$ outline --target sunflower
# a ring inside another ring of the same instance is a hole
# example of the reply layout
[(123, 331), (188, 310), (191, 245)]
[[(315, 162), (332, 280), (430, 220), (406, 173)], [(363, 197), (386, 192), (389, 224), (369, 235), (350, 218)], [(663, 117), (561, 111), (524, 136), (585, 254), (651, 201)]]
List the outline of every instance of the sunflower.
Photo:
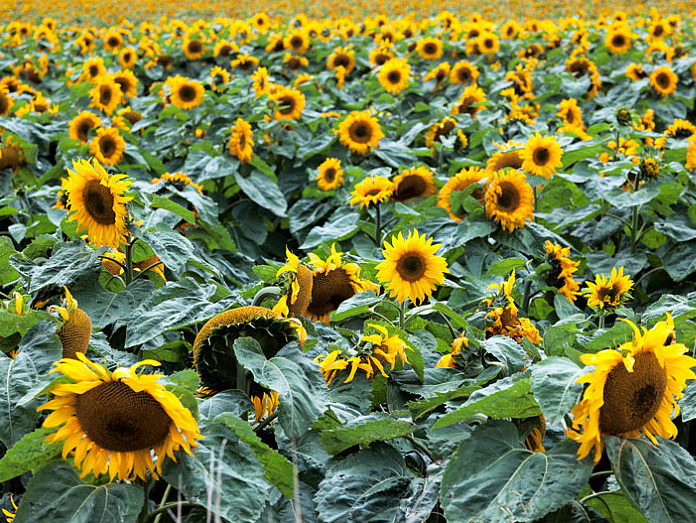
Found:
[(97, 81), (93, 89), (89, 92), (91, 99), (90, 107), (93, 107), (103, 112), (107, 115), (111, 115), (124, 98), (119, 84), (115, 82), (111, 75), (102, 75)]
[(343, 171), (341, 168), (341, 161), (334, 158), (328, 158), (318, 166), (317, 183), (320, 190), (325, 191), (330, 191), (340, 187), (343, 183)]
[(570, 247), (562, 247), (547, 240), (545, 243), (546, 261), (551, 267), (547, 277), (547, 282), (552, 286), (557, 288), (559, 293), (566, 297), (570, 301), (574, 303), (580, 294), (579, 289), (579, 283), (573, 279), (573, 275), (577, 270), (579, 262), (569, 259)]
[(306, 57), (298, 56), (287, 53), (284, 55), (283, 62), (284, 64), (293, 71), (297, 71), (302, 67), (306, 67), (309, 63)]
[(469, 349), (469, 341), (464, 332), (463, 332), (455, 339), (454, 339), (451, 345), (451, 352), (442, 356), (435, 367), (442, 367), (455, 368), (457, 362), (455, 358), (462, 352), (462, 349)]
[(667, 313), (667, 320), (658, 322), (650, 331), (643, 328), (643, 334), (631, 321), (625, 320), (633, 329), (633, 339), (622, 344), (617, 349), (606, 349), (594, 354), (584, 354), (579, 357), (584, 364), (595, 366), (594, 371), (583, 375), (576, 382), (588, 384), (582, 399), (572, 410), (573, 426), (565, 433), (579, 444), (578, 459), (582, 459), (594, 450), (595, 464), (600, 460), (604, 446), (601, 439), (602, 435), (614, 435), (622, 437), (640, 437), (641, 432), (657, 445), (656, 436), (673, 439), (677, 436), (677, 429), (671, 419), (679, 414), (678, 399), (682, 397), (687, 380), (696, 378), (691, 368), (696, 366), (696, 360), (685, 354), (688, 350), (686, 346), (676, 342), (674, 326), (671, 316)]
[(458, 61), (452, 68), (450, 74), (450, 83), (455, 84), (476, 84), (479, 74), (479, 70), (475, 65), (468, 61)]
[(205, 90), (202, 84), (196, 80), (189, 80), (189, 78), (177, 75), (177, 76), (168, 78), (165, 83), (169, 88), (171, 103), (175, 106), (181, 109), (188, 110), (198, 106), (202, 104), (204, 97)]
[(607, 32), (604, 44), (613, 54), (623, 54), (629, 51), (631, 47), (631, 33), (629, 28), (627, 25), (619, 24), (615, 24)]
[[(263, 307), (247, 306), (228, 310), (213, 317), (203, 326), (194, 340), (193, 349), (193, 362), (201, 380), (201, 385), (214, 393), (229, 389), (242, 388), (246, 384), (238, 382), (237, 362), (233, 348), (234, 341), (241, 337), (252, 337), (259, 343), (266, 357), (271, 358), (290, 341), (302, 341), (304, 337), (304, 330), (297, 320), (286, 319), (269, 309)], [(248, 392), (252, 395), (259, 395), (268, 391), (253, 381)]]
[(247, 53), (242, 54), (238, 54), (236, 59), (235, 59), (230, 62), (230, 66), (245, 72), (249, 71), (257, 67), (260, 63), (258, 58), (251, 56)]
[(106, 69), (103, 58), (99, 57), (95, 57), (89, 59), (84, 62), (83, 66), (83, 70), (82, 77), (91, 83), (96, 84), (99, 78), (106, 74)]
[(151, 180), (151, 184), (156, 184), (164, 181), (169, 183), (182, 192), (187, 186), (193, 187), (199, 194), (203, 194), (203, 189), (201, 185), (193, 182), (189, 176), (182, 172), (173, 173), (173, 174), (166, 172), (160, 176)]
[(369, 52), (369, 58), (370, 64), (372, 68), (381, 66), (394, 57), (393, 53), (387, 48), (383, 46), (380, 46), (373, 49)]
[(72, 296), (68, 289), (64, 286), (65, 295), (64, 306), (62, 307), (53, 306), (49, 308), (50, 312), (54, 311), (60, 314), (64, 322), (62, 326), (57, 332), (60, 341), (63, 348), (62, 358), (76, 358), (76, 352), (85, 353), (87, 350), (92, 331), (92, 324), (88, 315), (82, 310), (78, 308), (78, 303)]
[(528, 141), (525, 147), (520, 153), (520, 157), (523, 161), (521, 168), (530, 173), (549, 179), (556, 173), (556, 167), (562, 167), (561, 157), (563, 152), (555, 137), (551, 136), (542, 137), (539, 133), (535, 133)]
[(165, 455), (174, 459), (173, 453), (182, 448), (191, 455), (191, 447), (197, 447), (197, 439), (202, 439), (196, 421), (189, 410), (183, 407), (179, 399), (157, 381), (165, 376), (158, 374), (138, 374), (137, 369), (143, 365), (158, 366), (159, 362), (145, 359), (128, 368), (119, 367), (111, 373), (101, 365), (90, 361), (79, 351), (76, 359), (62, 358), (51, 372), (60, 372), (72, 382), (54, 384), (49, 391), (55, 397), (36, 410), (53, 410), (43, 422), (44, 427), (51, 428), (61, 426), (59, 430), (46, 438), (47, 443), (63, 442), (62, 454), (64, 459), (73, 452), (75, 465), (84, 477), (91, 472), (97, 477), (108, 473), (110, 479), (131, 480), (138, 478), (147, 481), (147, 470), (157, 479), (160, 475)]
[(121, 34), (115, 30), (109, 30), (105, 37), (103, 41), (104, 47), (107, 51), (116, 52), (123, 44), (123, 38)]
[[(252, 87), (254, 91), (254, 97), (257, 98), (264, 94), (269, 94), (271, 91), (272, 84), (269, 79), (268, 71), (266, 67), (259, 67), (251, 76), (253, 83)], [(223, 84), (229, 82), (230, 74), (225, 70), (218, 67), (212, 69), (210, 75), (214, 80), (213, 73), (215, 72), (223, 77)], [(217, 91), (222, 89), (218, 89), (214, 86)]]
[(141, 120), (142, 120), (142, 115), (138, 111), (132, 110), (130, 106), (123, 108), (118, 111), (118, 116), (122, 118), (128, 122), (132, 125)]
[[(477, 167), (464, 167), (454, 176), (449, 179), (439, 192), (437, 204), (440, 207), (446, 209), (451, 218), (456, 221), (460, 221), (464, 218), (465, 214), (462, 209), (460, 214), (458, 209), (452, 209), (451, 197), (453, 193), (465, 190), (468, 187), (479, 182), (488, 176), (488, 172)], [(483, 201), (484, 192), (480, 189), (475, 189), (472, 195), (480, 201)]]
[(580, 107), (578, 107), (576, 99), (572, 98), (573, 99), (565, 99), (560, 102), (558, 106), (558, 111), (556, 114), (563, 122), (566, 126), (585, 128), (582, 119), (582, 113)]
[(182, 49), (185, 55), (188, 60), (196, 60), (202, 58), (205, 53), (206, 49), (203, 41), (196, 39), (190, 39), (186, 38), (182, 45)]
[(416, 44), (416, 50), (423, 60), (434, 60), (438, 59), (442, 56), (443, 50), (443, 44), (441, 40), (431, 37), (426, 37), (418, 40)]
[(483, 54), (495, 54), (499, 49), (499, 44), (498, 37), (492, 32), (484, 31), (477, 37), (476, 42), (479, 51)]
[(250, 162), (253, 156), (253, 148), (254, 142), (252, 139), (253, 134), (250, 124), (241, 118), (237, 118), (235, 124), (232, 128), (230, 139), (228, 143), (229, 152), (238, 158), (242, 163), (246, 163)]
[(377, 175), (365, 177), (362, 181), (355, 185), (354, 189), (351, 193), (351, 198), (349, 204), (352, 206), (359, 202), (361, 209), (370, 205), (375, 205), (383, 202), (390, 198), (394, 190), (394, 185), (388, 178)]
[(287, 263), (276, 272), (276, 280), (282, 280), (281, 283), (285, 283), (287, 290), (281, 297), (278, 302), (273, 308), (273, 312), (281, 315), (285, 317), (290, 316), (305, 316), (312, 296), (313, 280), (312, 272), (307, 266), (300, 262), (299, 258), (286, 248)]
[(101, 163), (107, 165), (116, 165), (121, 161), (125, 147), (125, 140), (119, 133), (117, 128), (110, 127), (100, 128), (96, 130), (96, 135), (91, 141), (89, 145), (90, 154), (96, 158)]
[(379, 286), (372, 282), (360, 278), (360, 268), (354, 263), (344, 263), (343, 258), (343, 253), (337, 251), (333, 243), (330, 254), (325, 260), (313, 253), (309, 254), (310, 264), (313, 268), (312, 274), (313, 278), (310, 302), (306, 310), (306, 316), (316, 321), (320, 321), (329, 324), (330, 314), (338, 308), (342, 302), (360, 292), (371, 291), (378, 295)]
[(508, 20), (501, 28), (501, 37), (504, 39), (512, 39), (516, 37), (520, 32), (520, 28), (518, 24), (513, 20)]
[(396, 58), (392, 58), (384, 63), (381, 67), (377, 75), (379, 82), (385, 90), (392, 94), (397, 94), (407, 88), (409, 83), (410, 66), (406, 59)]
[(487, 163), (486, 169), (489, 171), (499, 171), (506, 168), (519, 169), (522, 167), (523, 161), (521, 154), (524, 147), (523, 143), (511, 140), (502, 145), (492, 142), (498, 148), (499, 152), (493, 154)]
[(436, 84), (434, 90), (438, 88), (442, 81), (448, 78), (450, 73), (451, 67), (448, 62), (442, 62), (435, 67), (426, 74), (423, 78), (424, 82), (425, 81), (435, 80)]
[(655, 69), (650, 76), (650, 84), (655, 90), (659, 94), (664, 98), (671, 94), (675, 93), (677, 87), (678, 79), (677, 75), (673, 72), (669, 66), (662, 66), (662, 67)]
[(274, 113), (274, 118), (278, 120), (282, 119), (295, 120), (299, 119), (305, 106), (305, 98), (301, 91), (283, 86), (278, 86), (269, 97), (276, 102), (277, 106)]
[(425, 234), (419, 236), (418, 230), (412, 230), (406, 239), (400, 231), (398, 237), (392, 235), (392, 243), (384, 242), (385, 247), (382, 251), (385, 259), (376, 266), (377, 278), (397, 301), (403, 303), (407, 298), (413, 303), (422, 302), (426, 296), (430, 297), (437, 284), (441, 284), (444, 280), (444, 274), (448, 272), (447, 263), (444, 257), (434, 255), (441, 245), (432, 243), (433, 238), (426, 238)]
[(421, 166), (402, 171), (402, 173), (394, 177), (392, 181), (393, 185), (393, 192), (391, 196), (392, 200), (402, 202), (415, 198), (433, 196), (436, 192), (434, 176), (432, 171), (426, 167)]
[(303, 29), (295, 29), (285, 36), (283, 43), (286, 49), (298, 54), (304, 54), (308, 49), (310, 44), (309, 37)]
[(2, 511), (6, 518), (6, 522), (8, 523), (12, 523), (14, 520), (18, 507), (14, 501), (13, 496), (12, 494), (11, 496), (11, 503), (15, 513), (3, 508)]
[(488, 287), (487, 292), (494, 288), (497, 292), (490, 298), (484, 299), (481, 303), (488, 308), (485, 318), (486, 327), (485, 332), (487, 338), (498, 335), (506, 336), (519, 342), (524, 338), (538, 345), (542, 340), (537, 329), (528, 318), (519, 318), (517, 308), (512, 293), (515, 283), (515, 271), (513, 270), (509, 279), (498, 284), (493, 284)]
[(617, 270), (614, 266), (608, 279), (604, 274), (597, 274), (595, 277), (595, 282), (587, 281), (583, 294), (588, 295), (587, 302), (588, 306), (602, 309), (607, 308), (616, 308), (626, 299), (631, 297), (629, 292), (633, 286), (633, 282), (628, 275), (623, 275), (624, 267), (622, 266)]
[(440, 141), (440, 137), (448, 137), (452, 131), (456, 128), (457, 124), (456, 120), (446, 117), (442, 120), (434, 123), (425, 135), (426, 147), (432, 147), (436, 141)]
[(134, 49), (130, 47), (126, 47), (120, 50), (119, 57), (119, 63), (123, 69), (129, 69), (133, 67), (136, 63), (138, 55)]
[(9, 92), (6, 87), (0, 87), (0, 116), (7, 116), (10, 112), (14, 103), (14, 98), (9, 96)]
[(137, 89), (138, 81), (134, 73), (131, 70), (123, 69), (114, 74), (113, 81), (119, 85), (124, 96), (129, 98), (137, 96)]
[(462, 114), (470, 114), (475, 119), (478, 112), (485, 108), (481, 105), (486, 99), (485, 92), (480, 88), (475, 85), (469, 85), (463, 92), (451, 111), (451, 115)]
[(214, 57), (219, 57), (228, 58), (233, 52), (237, 52), (239, 49), (236, 43), (225, 40), (221, 40), (216, 43), (213, 52)]
[(69, 221), (77, 221), (78, 232), (87, 230), (89, 241), (99, 246), (107, 245), (113, 248), (118, 248), (120, 242), (125, 240), (127, 211), (124, 204), (133, 198), (125, 195), (132, 182), (123, 174), (109, 175), (95, 158), (92, 163), (84, 160), (73, 161), (73, 167), (74, 171), (68, 170), (69, 176), (64, 182), (63, 189), (68, 193), (68, 204), (70, 212)]
[(380, 139), (384, 137), (378, 120), (372, 116), (368, 110), (358, 112), (352, 112), (339, 124), (338, 131), (333, 131), (338, 133), (340, 142), (354, 152), (359, 154), (366, 155), (370, 147), (378, 148)]
[(534, 196), (532, 187), (526, 183), (525, 173), (515, 170), (497, 171), (491, 174), (485, 185), (485, 205), (487, 218), (499, 223), (506, 230), (511, 232), (524, 226), (526, 220), (531, 220), (534, 206)]
[(250, 398), (254, 408), (254, 420), (253, 424), (258, 424), (265, 418), (274, 414), (279, 404), (279, 394), (276, 392), (264, 392), (260, 395), (255, 395)]
[(101, 124), (101, 119), (96, 115), (87, 111), (83, 111), (70, 121), (69, 126), (69, 135), (71, 139), (79, 141), (84, 145), (86, 145), (89, 139), (88, 133), (92, 129), (99, 127)]
[(340, 66), (344, 67), (346, 76), (355, 68), (356, 62), (354, 52), (350, 47), (342, 47), (340, 46), (335, 48), (332, 54), (327, 59), (327, 68), (333, 70)]

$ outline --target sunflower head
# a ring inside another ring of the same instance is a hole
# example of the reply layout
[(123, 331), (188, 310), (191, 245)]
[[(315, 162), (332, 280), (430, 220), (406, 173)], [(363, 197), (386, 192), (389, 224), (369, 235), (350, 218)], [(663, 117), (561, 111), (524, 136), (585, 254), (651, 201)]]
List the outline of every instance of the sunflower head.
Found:
[(410, 169), (406, 169), (392, 180), (393, 190), (391, 197), (394, 201), (402, 202), (421, 197), (427, 197), (435, 194), (436, 190), (433, 172), (426, 167), (421, 166)]
[(320, 190), (325, 191), (331, 191), (341, 186), (344, 180), (343, 176), (344, 174), (341, 168), (341, 161), (334, 158), (328, 158), (318, 166), (317, 183)]
[(253, 149), (254, 141), (252, 140), (253, 132), (250, 124), (241, 118), (237, 118), (235, 125), (232, 127), (230, 139), (228, 143), (228, 148), (230, 153), (238, 158), (242, 163), (246, 163), (250, 162), (253, 156)]
[(363, 155), (367, 153), (371, 147), (378, 148), (379, 142), (384, 136), (379, 123), (377, 119), (372, 116), (368, 110), (364, 111), (351, 113), (339, 124), (338, 131), (340, 142), (354, 152)]
[(393, 193), (394, 189), (394, 185), (388, 178), (377, 175), (367, 177), (356, 185), (351, 193), (350, 206), (360, 203), (360, 208), (366, 207), (370, 205), (377, 205), (388, 199)]
[(307, 266), (300, 262), (299, 258), (286, 248), (287, 263), (279, 269), (276, 275), (276, 279), (280, 285), (286, 289), (278, 302), (273, 308), (273, 312), (281, 315), (285, 317), (289, 316), (293, 316), (297, 317), (306, 315), (307, 309), (311, 300), (313, 287), (313, 275), (311, 270)]
[(305, 107), (305, 98), (301, 91), (295, 89), (279, 86), (271, 93), (270, 98), (276, 102), (277, 106), (273, 117), (277, 120), (285, 119), (292, 120), (299, 119)]
[(526, 183), (526, 176), (518, 170), (508, 170), (491, 173), (485, 185), (485, 207), (487, 218), (499, 223), (506, 231), (511, 232), (518, 228), (524, 227), (526, 220), (532, 220), (532, 216), (534, 204), (534, 196), (532, 187)]
[(98, 128), (95, 136), (90, 142), (89, 146), (90, 154), (94, 156), (100, 163), (107, 165), (116, 165), (121, 161), (125, 147), (125, 140), (119, 133), (118, 129), (114, 127)]
[(468, 85), (462, 93), (460, 97), (455, 104), (451, 111), (452, 115), (461, 114), (469, 114), (475, 119), (478, 112), (485, 108), (481, 105), (486, 100), (485, 93), (482, 89), (475, 85)]
[[(453, 220), (458, 221), (463, 220), (465, 213), (463, 209), (453, 207), (453, 203), (451, 199), (453, 193), (464, 191), (470, 186), (478, 183), (488, 176), (488, 172), (477, 167), (464, 167), (456, 174), (448, 180), (439, 192), (437, 205), (445, 209)], [(484, 194), (480, 187), (471, 193), (479, 202), (483, 202)]]
[(677, 87), (678, 79), (677, 74), (673, 72), (669, 66), (662, 66), (662, 67), (655, 69), (650, 76), (650, 84), (658, 94), (665, 98), (671, 94), (675, 93)]
[(546, 260), (552, 269), (548, 272), (546, 279), (548, 285), (557, 288), (559, 293), (563, 295), (571, 302), (575, 302), (579, 293), (579, 283), (573, 279), (573, 275), (577, 270), (579, 263), (570, 259), (570, 247), (562, 247), (547, 240), (545, 244)]
[(174, 106), (184, 110), (189, 110), (202, 104), (204, 98), (205, 90), (202, 84), (198, 81), (177, 75), (173, 77), (169, 77), (165, 83), (169, 90), (171, 102)]
[(541, 136), (538, 132), (530, 138), (525, 147), (520, 153), (520, 157), (523, 161), (521, 168), (530, 173), (549, 179), (555, 174), (556, 168), (562, 166), (561, 158), (562, 154), (562, 150), (554, 136)]
[(609, 279), (603, 274), (597, 274), (595, 277), (595, 282), (587, 281), (583, 294), (588, 295), (587, 304), (591, 307), (596, 307), (600, 309), (614, 309), (620, 305), (626, 300), (631, 298), (630, 291), (634, 284), (629, 275), (623, 275), (624, 267), (623, 266), (618, 269), (613, 267)]
[(69, 135), (71, 139), (78, 140), (85, 146), (88, 142), (89, 138), (88, 134), (90, 130), (101, 126), (101, 119), (96, 115), (88, 111), (82, 111), (79, 115), (73, 118), (69, 124)]
[(380, 83), (385, 90), (392, 94), (397, 94), (404, 90), (408, 86), (409, 82), (410, 66), (407, 60), (399, 58), (391, 58), (381, 66), (377, 76)]
[(67, 287), (64, 287), (65, 295), (64, 305), (60, 307), (54, 306), (49, 307), (49, 312), (55, 312), (59, 313), (64, 322), (62, 326), (57, 333), (63, 348), (62, 358), (76, 358), (76, 352), (84, 353), (87, 351), (92, 329), (92, 324), (88, 315), (82, 310), (78, 308), (77, 302), (72, 296)]

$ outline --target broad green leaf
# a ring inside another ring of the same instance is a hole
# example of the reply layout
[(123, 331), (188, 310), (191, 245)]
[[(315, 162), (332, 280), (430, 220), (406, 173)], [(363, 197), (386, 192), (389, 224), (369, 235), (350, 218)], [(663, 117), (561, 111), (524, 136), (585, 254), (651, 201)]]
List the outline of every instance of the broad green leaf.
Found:
[(135, 235), (147, 244), (163, 262), (165, 266), (176, 273), (181, 272), (188, 261), (193, 256), (194, 248), (190, 241), (184, 236), (177, 232), (169, 230), (159, 229), (152, 231), (137, 229)]
[(340, 212), (342, 213), (336, 213), (323, 225), (312, 228), (306, 238), (300, 249), (307, 251), (325, 242), (330, 242), (339, 241), (347, 238), (353, 234), (357, 229), (360, 215), (357, 213)]
[[(537, 522), (540, 523), (610, 523), (599, 512), (592, 508), (582, 504), (577, 501), (573, 502), (550, 514)], [(612, 520), (615, 523), (619, 523), (618, 521)]]
[(357, 418), (338, 428), (324, 430), (321, 434), (321, 443), (329, 454), (335, 455), (355, 445), (368, 446), (375, 441), (385, 441), (409, 435), (415, 431), (416, 427), (412, 422), (404, 419), (396, 419), (376, 413)]
[(577, 404), (582, 396), (584, 385), (575, 381), (586, 372), (567, 358), (552, 357), (532, 366), (531, 389), (548, 424), (553, 425), (561, 422), (566, 414)]
[(143, 505), (143, 489), (140, 485), (115, 483), (98, 486), (83, 484), (72, 466), (65, 462), (53, 461), (41, 468), (31, 480), (17, 512), (14, 523), (26, 523), (42, 521), (50, 521), (54, 523), (113, 523), (117, 521), (123, 523), (135, 523)]
[(63, 284), (69, 286), (79, 277), (91, 271), (97, 270), (100, 266), (98, 258), (107, 249), (92, 250), (88, 249), (83, 242), (79, 240), (71, 243), (64, 244), (55, 250), (47, 262), (41, 265), (34, 266), (30, 274), (31, 280), (29, 290), (32, 294), (46, 287), (52, 286), (60, 288)]
[(254, 202), (260, 206), (271, 211), (276, 215), (282, 217), (286, 217), (287, 203), (275, 180), (259, 171), (252, 170), (248, 177), (244, 177), (239, 172), (235, 173), (235, 178), (242, 191)]
[(586, 501), (587, 505), (591, 506), (606, 517), (611, 518), (610, 521), (614, 523), (649, 523), (645, 516), (638, 511), (630, 500), (620, 491), (604, 492), (600, 497), (590, 499)]
[(336, 310), (331, 313), (331, 322), (338, 322), (353, 316), (368, 313), (371, 306), (381, 301), (383, 298), (375, 295), (375, 293), (371, 291), (365, 291), (356, 294), (350, 298), (342, 302), (341, 303)]
[(194, 214), (183, 206), (166, 197), (158, 195), (153, 195), (151, 198), (151, 202), (150, 206), (154, 209), (165, 209), (175, 214), (190, 224), (195, 224), (196, 222)]
[(11, 239), (6, 236), (0, 236), (0, 285), (4, 286), (16, 279), (20, 274), (10, 265), (9, 260), (11, 255), (16, 255), (17, 251), (14, 249), (14, 245)]
[(510, 258), (506, 259), (500, 260), (492, 264), (487, 270), (487, 274), (492, 275), (506, 276), (510, 274), (513, 269), (517, 269), (524, 268), (526, 264), (525, 260), (521, 258)]
[(410, 402), (408, 405), (414, 419), (417, 419), (452, 400), (468, 398), (473, 393), (482, 387), (475, 385), (465, 385), (446, 392), (438, 393), (434, 396), (417, 401)]
[(26, 435), (11, 448), (7, 452), (0, 460), (0, 482), (5, 482), (28, 471), (36, 469), (48, 462), (61, 453), (62, 447), (62, 443), (57, 443), (47, 444), (44, 439), (50, 434), (55, 432), (55, 428), (39, 428)]
[(578, 462), (576, 454), (577, 446), (568, 440), (558, 443), (548, 452), (532, 452), (522, 447), (516, 426), (509, 421), (498, 421), (478, 427), (471, 437), (460, 444), (455, 454), (447, 463), (441, 487), (441, 503), (448, 523), (468, 523), (474, 521), (491, 523), (532, 522), (573, 501), (589, 479), (593, 466), (591, 458)]
[(485, 352), (491, 355), (504, 364), (507, 369), (508, 375), (523, 370), (528, 360), (528, 356), (522, 345), (511, 338), (504, 336), (499, 335), (486, 339), (483, 343)]
[(140, 278), (134, 281), (126, 288), (117, 293), (113, 293), (105, 290), (100, 286), (86, 280), (82, 281), (80, 285), (70, 289), (78, 303), (80, 308), (87, 313), (91, 320), (93, 329), (102, 329), (107, 326), (127, 319), (132, 315), (133, 311), (151, 295), (155, 289), (155, 284), (146, 278)]

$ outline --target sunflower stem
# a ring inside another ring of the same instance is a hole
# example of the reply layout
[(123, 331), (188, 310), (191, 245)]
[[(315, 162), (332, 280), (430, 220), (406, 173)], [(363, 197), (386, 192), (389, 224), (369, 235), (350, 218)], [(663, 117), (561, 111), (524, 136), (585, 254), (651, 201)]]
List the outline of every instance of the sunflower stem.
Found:
[(376, 206), (375, 229), (375, 233), (374, 240), (378, 248), (381, 244), (381, 208), (379, 204), (377, 204)]
[(431, 461), (435, 461), (430, 451), (426, 446), (419, 442), (416, 438), (411, 435), (407, 435), (405, 439), (406, 439), (415, 447), (425, 454)]
[(403, 330), (405, 325), (405, 319), (406, 301), (402, 301), (404, 302), (400, 303), (399, 310), (399, 327), (402, 331)]
[(169, 503), (159, 507), (147, 515), (145, 519), (143, 520), (145, 523), (149, 521), (160, 514), (167, 512), (168, 510), (180, 507), (204, 507), (200, 503), (189, 501), (182, 500)]
[(259, 306), (266, 298), (271, 297), (279, 297), (281, 293), (281, 289), (275, 285), (271, 287), (265, 287), (259, 290), (254, 297), (252, 301), (252, 306)]
[(124, 273), (126, 286), (130, 285), (133, 280), (134, 269), (133, 268), (133, 247), (138, 239), (134, 237), (132, 241), (127, 242), (125, 245), (125, 264), (126, 268)]
[[(162, 508), (166, 503), (168, 497), (170, 493), (172, 488), (172, 484), (167, 484), (167, 486), (163, 495), (162, 499), (158, 508)], [(160, 513), (156, 515), (156, 516), (153, 523), (159, 523), (163, 513)]]
[(291, 443), (293, 471), (293, 503), (294, 507), (295, 523), (302, 523), (303, 521), (301, 505), (301, 496), (299, 474), (298, 467), (297, 448), (295, 439), (291, 438)]
[(599, 315), (598, 328), (599, 329), (604, 329), (605, 319), (605, 311), (603, 310), (601, 310)]
[(261, 420), (257, 426), (253, 428), (254, 432), (258, 434), (260, 432), (267, 426), (271, 424), (278, 416), (278, 415), (277, 411), (269, 416), (268, 415), (265, 419)]
[(531, 291), (531, 284), (532, 282), (530, 277), (528, 276), (525, 280), (523, 291), (522, 310), (528, 315), (528, 309), (531, 298), (530, 289)]
[(633, 208), (632, 214), (631, 231), (631, 251), (635, 252), (637, 244), (638, 234), (639, 205)]

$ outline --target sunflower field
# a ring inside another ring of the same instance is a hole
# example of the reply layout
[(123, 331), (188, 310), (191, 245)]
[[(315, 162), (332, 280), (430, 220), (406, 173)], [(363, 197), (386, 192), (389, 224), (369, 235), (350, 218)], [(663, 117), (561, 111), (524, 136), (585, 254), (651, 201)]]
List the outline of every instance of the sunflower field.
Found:
[(0, 506), (7, 522), (162, 523), (692, 523), (696, 519), (696, 12), (686, 3), (621, 3), (608, 11), (593, 2), (482, 3), (476, 11), (458, 2), (280, 2), (271, 13), (264, 4), (59, 2), (2, 0), (5, 16), (0, 24)]

